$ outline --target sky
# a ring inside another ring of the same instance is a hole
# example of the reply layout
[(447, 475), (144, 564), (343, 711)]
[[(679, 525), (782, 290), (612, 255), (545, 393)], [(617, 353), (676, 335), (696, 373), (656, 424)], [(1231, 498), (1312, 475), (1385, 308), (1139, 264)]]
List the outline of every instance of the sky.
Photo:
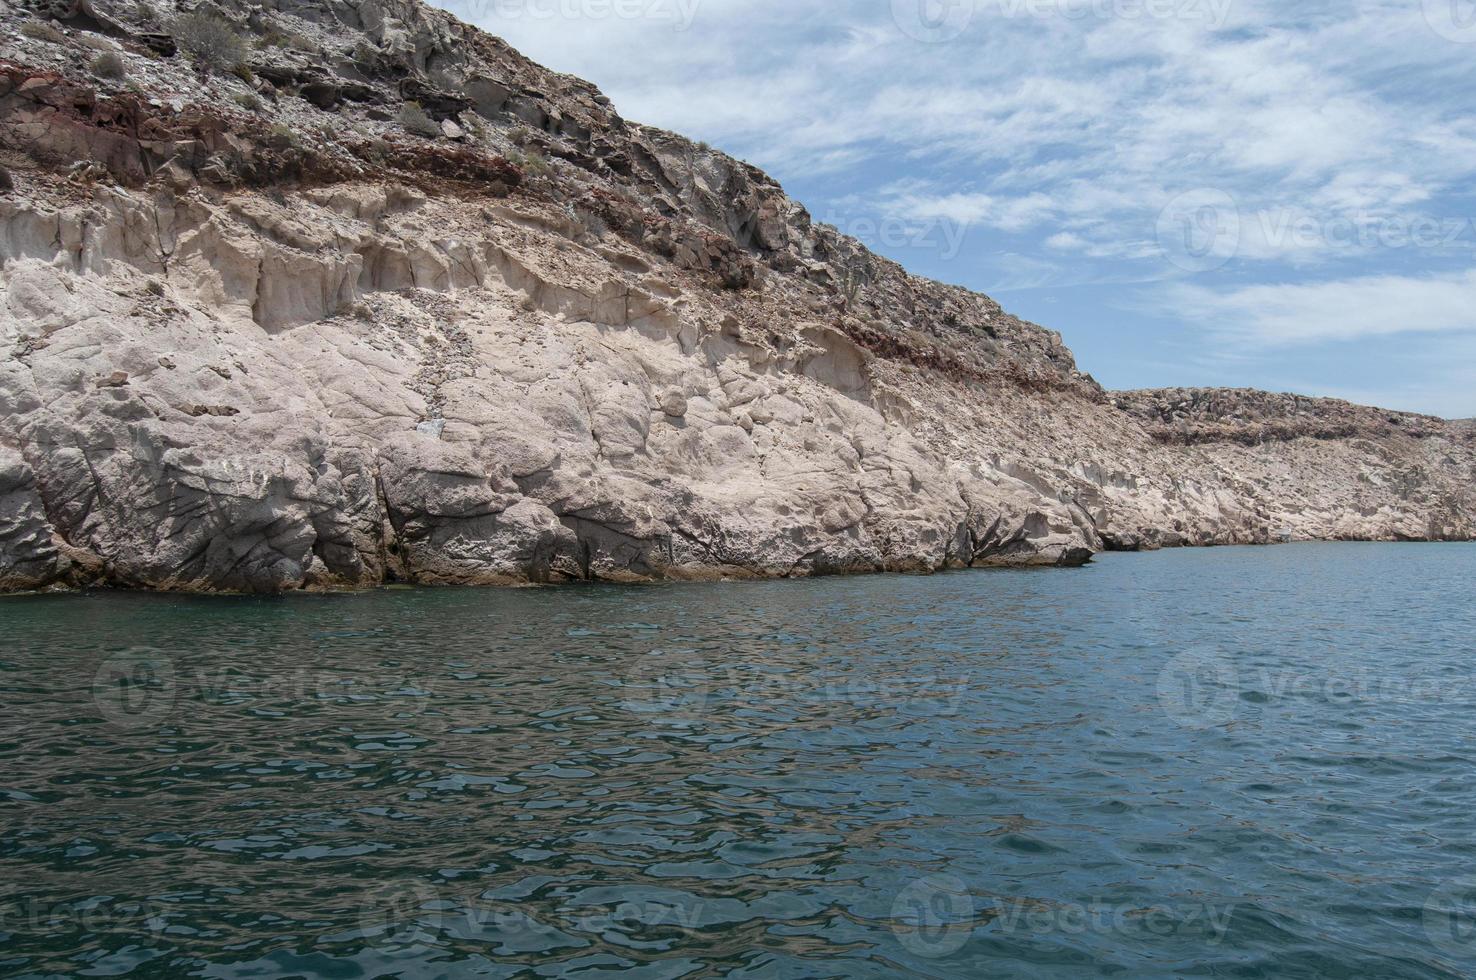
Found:
[(990, 294), (1010, 312), (1060, 331), (1083, 369), (1111, 389), (1212, 385), (1294, 391), (1452, 417), (1476, 417), (1476, 0), (441, 0), (446, 10), (507, 40), (537, 62), (597, 83), (624, 117), (703, 140), (768, 171), (813, 214), (915, 272)]

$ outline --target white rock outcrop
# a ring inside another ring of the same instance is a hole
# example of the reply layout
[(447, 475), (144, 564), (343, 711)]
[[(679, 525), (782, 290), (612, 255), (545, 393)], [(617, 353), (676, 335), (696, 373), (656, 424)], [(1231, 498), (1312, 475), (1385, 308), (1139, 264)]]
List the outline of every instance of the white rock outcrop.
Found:
[[(1476, 447), (1470, 425), (1289, 396), (1195, 391), (1108, 394), (1077, 369), (1058, 335), (1010, 317), (988, 298), (915, 278), (810, 218), (763, 174), (711, 150), (621, 120), (589, 85), (535, 67), (495, 40), (411, 2), (325, 3), (219, 8), (243, 30), (292, 29), (321, 55), (275, 49), (252, 83), (156, 57), (163, 42), (124, 11), (83, 10), (120, 43), (146, 96), (54, 63), (41, 40), (0, 59), (0, 149), (13, 181), (0, 206), (0, 590), (92, 583), (159, 589), (252, 591), (363, 587), (390, 580), (440, 584), (798, 575), (1002, 564), (1079, 565), (1096, 550), (1308, 538), (1467, 539), (1474, 535)], [(396, 107), (410, 96), (440, 124), (440, 136), (404, 133)], [(95, 35), (74, 10), (66, 44)]]

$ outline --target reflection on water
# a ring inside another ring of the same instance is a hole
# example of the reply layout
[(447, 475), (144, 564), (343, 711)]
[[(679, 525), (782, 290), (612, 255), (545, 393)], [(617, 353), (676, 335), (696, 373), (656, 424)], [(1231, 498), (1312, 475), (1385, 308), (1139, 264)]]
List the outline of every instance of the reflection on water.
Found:
[(107, 594), (1, 601), (0, 856), (0, 974), (170, 976), (766, 976), (1459, 976), (1476, 966), (1476, 768), (1468, 731), (1476, 696), (1475, 547), (1340, 545), (1108, 556), (1080, 572), (992, 572), (781, 583), (504, 591), (384, 591), (360, 596), (212, 599)]

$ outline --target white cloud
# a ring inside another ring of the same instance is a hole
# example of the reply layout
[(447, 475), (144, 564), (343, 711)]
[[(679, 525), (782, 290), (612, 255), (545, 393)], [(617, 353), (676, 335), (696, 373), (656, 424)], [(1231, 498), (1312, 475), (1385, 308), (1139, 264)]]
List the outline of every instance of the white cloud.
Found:
[[(848, 6), (789, 0), (692, 0), (690, 26), (668, 13), (678, 0), (650, 0), (628, 7), (646, 16), (507, 17), (513, 0), (488, 7), (449, 4), (543, 61), (601, 83), (627, 117), (692, 134), (777, 171), (780, 179), (866, 167), (882, 159), (904, 159), (923, 177), (963, 167), (972, 175), (949, 174), (949, 194), (979, 198), (986, 215), (1016, 214), (1015, 231), (1044, 214), (1031, 196), (1048, 194), (1061, 221), (1088, 216), (1112, 220), (1097, 230), (1133, 241), (1151, 236), (1157, 208), (1184, 189), (1209, 186), (1233, 195), (1247, 212), (1303, 206), (1326, 213), (1358, 207), (1415, 205), (1476, 173), (1476, 131), (1462, 95), (1476, 85), (1476, 58), (1464, 65), (1405, 2), (1367, 0), (1353, 11), (1331, 0), (1312, 0), (1289, 7), (1264, 0), (1239, 0), (1223, 8), (1188, 0), (1166, 7), (1178, 16), (1145, 17), (1140, 3), (976, 0), (965, 33), (946, 43), (918, 43), (893, 22), (890, 2)], [(1384, 70), (1374, 74), (1358, 59), (1370, 50)], [(1433, 84), (1390, 83), (1412, 72)], [(606, 5), (569, 3), (571, 10), (604, 11)], [(558, 9), (552, 0), (522, 0), (531, 7)], [(1275, 260), (1276, 249), (1247, 256)], [(1225, 17), (1227, 31), (1210, 30)]]
[(1045, 241), (1046, 247), (1061, 251), (1084, 251), (1089, 247), (1089, 243), (1082, 237), (1072, 232), (1061, 232), (1050, 236)]
[(1247, 286), (1226, 291), (1184, 284), (1167, 287), (1161, 293), (1159, 309), (1189, 312), (1234, 343), (1253, 342), (1270, 348), (1410, 333), (1476, 331), (1476, 268), (1465, 273), (1441, 277), (1374, 276), (1340, 281)]
[(895, 185), (876, 196), (877, 204), (889, 212), (914, 220), (942, 220), (965, 226), (981, 225), (1011, 232), (1021, 231), (1034, 227), (1049, 218), (1055, 212), (1051, 200), (1042, 193), (1013, 198), (1003, 198), (981, 193), (955, 193), (933, 194), (920, 190), (909, 190), (903, 185)]

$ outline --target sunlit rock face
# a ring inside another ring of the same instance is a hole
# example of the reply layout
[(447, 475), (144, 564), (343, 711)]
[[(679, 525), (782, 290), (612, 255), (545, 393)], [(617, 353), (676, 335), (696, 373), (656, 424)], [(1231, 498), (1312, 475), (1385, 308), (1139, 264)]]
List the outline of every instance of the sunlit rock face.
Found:
[[(537, 67), (497, 40), (414, 2), (252, 4), (220, 3), (218, 26), (245, 39), (238, 65), (188, 59), (172, 8), (86, 2), (44, 11), (0, 8), (7, 41), (0, 64), (0, 590), (83, 584), (247, 592), (366, 587), (387, 581), (463, 584), (803, 575), (995, 565), (1076, 565), (1103, 549), (1315, 538), (1453, 539), (1473, 536), (1475, 444), (1471, 425), (1268, 393), (1185, 390), (1109, 394), (1077, 369), (1059, 335), (1007, 315), (989, 298), (915, 277), (810, 217), (762, 172), (681, 137), (623, 121), (590, 84)], [(116, 54), (124, 73), (100, 72), (102, 52)]]

